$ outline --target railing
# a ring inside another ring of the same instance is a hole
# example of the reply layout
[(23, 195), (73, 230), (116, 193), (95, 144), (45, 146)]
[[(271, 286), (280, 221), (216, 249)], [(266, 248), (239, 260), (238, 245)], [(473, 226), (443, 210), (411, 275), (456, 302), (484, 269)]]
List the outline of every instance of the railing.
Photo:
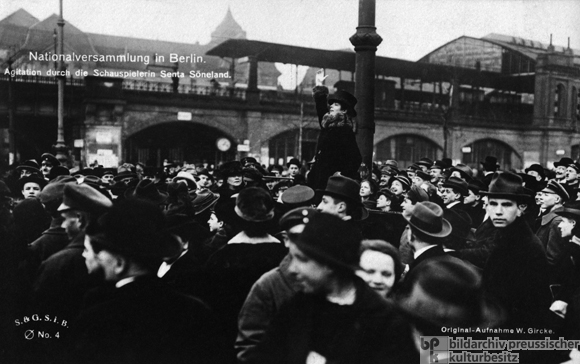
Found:
[[(473, 104), (463, 104), (454, 113), (453, 121), (461, 123), (521, 125), (530, 125), (533, 120), (533, 105), (523, 105), (515, 108), (504, 105), (486, 105), (475, 109)], [(205, 86), (182, 84), (176, 86), (171, 82), (162, 82), (128, 79), (124, 79), (121, 84), (123, 89), (137, 92), (191, 95), (196, 95), (209, 98), (217, 98), (246, 100), (246, 89), (240, 88)], [(410, 118), (420, 120), (440, 120), (445, 114), (446, 108), (436, 104), (424, 103), (420, 104), (416, 102), (409, 101), (401, 104), (399, 100), (394, 100), (394, 107), (383, 107), (377, 103), (375, 113), (378, 115), (389, 118)], [(260, 90), (260, 103), (264, 105), (298, 105), (302, 102), (309, 107), (313, 107), (314, 101), (310, 93), (298, 94), (294, 91), (274, 90)], [(56, 85), (58, 77), (17, 75), (12, 78), (12, 82)], [(85, 86), (84, 78), (77, 78), (69, 77), (66, 81), (67, 86), (76, 86), (81, 87)], [(10, 76), (0, 74), (0, 81), (9, 81)]]
[[(11, 77), (7, 75), (2, 74), (0, 77), (0, 81), (4, 81), (9, 82), (10, 78), (12, 78), (12, 82), (32, 83), (41, 84), (52, 84), (56, 85), (58, 82), (58, 78), (53, 76), (39, 76), (17, 75)], [(77, 78), (69, 77), (65, 79), (67, 85), (78, 86), (84, 86), (85, 84), (83, 78)]]
[(148, 92), (172, 93), (185, 94), (190, 94), (217, 97), (240, 99), (245, 99), (245, 89), (225, 87), (203, 86), (191, 85), (183, 84), (175, 85), (171, 82), (159, 82), (127, 79), (122, 82), (122, 89), (135, 91)]

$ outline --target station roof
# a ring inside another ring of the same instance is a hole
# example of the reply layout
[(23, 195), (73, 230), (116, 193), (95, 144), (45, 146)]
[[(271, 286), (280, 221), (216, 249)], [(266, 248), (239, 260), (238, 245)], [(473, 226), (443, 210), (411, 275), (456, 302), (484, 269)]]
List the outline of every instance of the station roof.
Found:
[[(534, 75), (516, 76), (507, 76), (492, 72), (452, 66), (409, 61), (393, 58), (377, 56), (375, 60), (375, 73), (382, 76), (421, 80), (425, 82), (451, 82), (452, 78), (457, 78), (460, 84), (476, 85), (482, 87), (527, 93), (534, 93)], [(255, 56), (259, 62), (274, 62), (301, 65), (317, 68), (331, 69), (354, 72), (356, 56), (355, 52), (325, 50), (258, 41), (238, 39), (230, 39), (207, 51), (205, 55), (233, 58), (241, 58), (251, 56)]]

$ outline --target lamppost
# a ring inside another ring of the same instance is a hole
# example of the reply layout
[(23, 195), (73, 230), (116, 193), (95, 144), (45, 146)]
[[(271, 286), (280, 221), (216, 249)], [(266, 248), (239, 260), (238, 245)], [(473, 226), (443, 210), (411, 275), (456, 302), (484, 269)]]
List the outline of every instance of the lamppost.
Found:
[(54, 146), (56, 154), (56, 158), (62, 163), (66, 162), (67, 158), (67, 149), (64, 140), (64, 90), (66, 77), (65, 76), (65, 69), (64, 60), (62, 56), (64, 53), (64, 27), (65, 23), (63, 17), (63, 0), (59, 0), (60, 14), (57, 22), (58, 28), (58, 34), (59, 38), (58, 47), (59, 60), (57, 82), (58, 80), (58, 127), (57, 140)]
[(16, 153), (17, 151), (15, 143), (14, 118), (14, 111), (13, 86), (12, 65), (14, 61), (11, 56), (7, 61), (8, 65), (9, 74), (8, 95), (8, 106), (9, 128), (9, 166), (16, 160)]
[(375, 0), (359, 0), (359, 20), (356, 33), (348, 39), (355, 48), (356, 55), (355, 74), (355, 95), (358, 101), (357, 107), (358, 121), (359, 126), (356, 138), (358, 146), (362, 156), (362, 160), (369, 169), (372, 165), (373, 145), (375, 127), (374, 118), (375, 62), (375, 55), (378, 45), (382, 42), (382, 38), (376, 33), (375, 20), (375, 12), (376, 4)]

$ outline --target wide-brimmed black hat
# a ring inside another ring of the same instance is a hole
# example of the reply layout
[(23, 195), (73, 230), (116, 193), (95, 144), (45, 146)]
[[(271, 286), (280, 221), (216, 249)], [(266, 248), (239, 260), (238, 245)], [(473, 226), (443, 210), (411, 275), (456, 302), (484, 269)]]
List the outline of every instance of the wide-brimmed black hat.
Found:
[(241, 190), (236, 199), (236, 205), (234, 210), (239, 217), (246, 221), (259, 223), (269, 221), (274, 218), (274, 202), (268, 192), (262, 188), (258, 187), (248, 187)]
[[(501, 308), (485, 298), (481, 275), (475, 267), (459, 259), (448, 255), (427, 260), (420, 264), (405, 277), (405, 291), (398, 303), (403, 312), (418, 329), (424, 334), (435, 334), (440, 331), (440, 327), (475, 327), (480, 326), (493, 327), (501, 322), (505, 318), (505, 314)], [(430, 333), (424, 332), (421, 328), (431, 328), (436, 331)]]
[(334, 175), (329, 178), (325, 190), (317, 190), (318, 193), (341, 199), (357, 207), (358, 211), (357, 216), (352, 216), (353, 219), (358, 220), (365, 220), (368, 216), (368, 211), (362, 204), (360, 196), (360, 184), (356, 181), (350, 178), (340, 175)]
[(554, 162), (554, 167), (557, 167), (562, 166), (566, 167), (569, 165), (574, 163), (574, 162), (571, 158), (567, 157), (563, 157), (559, 160), (561, 161)]
[(344, 270), (353, 272), (358, 268), (361, 239), (360, 231), (352, 224), (341, 219), (337, 216), (321, 212), (314, 212), (308, 216), (304, 229), (295, 242), (299, 249), (310, 257), (324, 264)]
[(87, 232), (91, 239), (91, 244), (98, 244), (99, 248), (110, 250), (136, 259), (144, 263), (148, 263), (149, 268), (156, 269), (164, 258), (173, 257), (179, 254), (181, 247), (178, 241), (167, 233), (166, 226), (166, 220), (161, 210), (154, 204), (145, 200), (133, 199), (131, 200), (122, 200), (117, 203), (95, 222), (88, 225)]
[(511, 172), (500, 172), (502, 173), (495, 172), (490, 183), (488, 191), (480, 191), (480, 194), (492, 198), (500, 198), (511, 199), (517, 201), (526, 201), (528, 197), (524, 190), (522, 178), (516, 174)]
[(450, 223), (443, 217), (443, 209), (438, 205), (432, 202), (426, 201), (424, 202), (420, 202), (416, 204), (409, 220), (410, 225), (423, 233), (430, 236), (438, 238), (448, 236), (452, 230)]
[(219, 171), (221, 175), (224, 179), (226, 179), (231, 176), (242, 176), (243, 172), (242, 169), (242, 165), (240, 161), (231, 161), (223, 163), (219, 168)]
[(168, 199), (168, 194), (165, 192), (159, 191), (153, 181), (145, 179), (138, 183), (136, 187), (125, 190), (124, 194), (125, 198), (130, 199), (141, 199), (146, 200), (153, 203), (160, 204), (164, 203)]
[(219, 199), (220, 195), (212, 192), (208, 190), (204, 190), (202, 191), (198, 191), (196, 195), (192, 200), (192, 207), (196, 215), (201, 213), (212, 207), (216, 204)]
[(357, 116), (355, 108), (357, 101), (356, 97), (348, 92), (343, 90), (337, 90), (333, 95), (329, 95), (327, 100), (329, 104), (337, 102), (344, 106), (347, 113), (353, 117)]
[(468, 183), (462, 179), (455, 177), (449, 177), (442, 185), (442, 187), (447, 188), (451, 188), (458, 192), (463, 196), (467, 196), (468, 194)]
[(557, 215), (565, 217), (576, 221), (580, 221), (580, 201), (571, 201), (566, 203), (565, 203), (563, 207), (554, 211)]

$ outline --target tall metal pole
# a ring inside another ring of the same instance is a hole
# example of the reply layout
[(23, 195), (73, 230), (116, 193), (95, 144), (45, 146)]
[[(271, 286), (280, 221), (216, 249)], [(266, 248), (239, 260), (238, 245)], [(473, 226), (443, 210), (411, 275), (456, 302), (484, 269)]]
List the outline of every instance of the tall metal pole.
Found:
[(11, 165), (15, 162), (16, 158), (17, 149), (15, 143), (14, 119), (14, 115), (13, 82), (12, 69), (13, 59), (9, 57), (8, 62), (8, 68), (10, 73), (9, 77), (8, 92), (8, 107), (9, 129), (9, 165)]
[[(64, 61), (61, 56), (58, 69), (59, 73), (57, 77), (58, 81), (58, 131), (56, 143), (54, 147), (56, 154), (56, 158), (62, 163), (67, 160), (66, 150), (66, 146), (64, 142), (64, 90), (66, 78), (64, 74), (65, 68)], [(58, 54), (60, 55), (64, 54), (64, 26), (65, 24), (63, 16), (63, 0), (59, 0), (60, 9), (59, 18), (57, 23), (59, 36), (58, 49)]]
[(355, 48), (356, 55), (355, 76), (355, 95), (358, 100), (357, 108), (358, 132), (356, 137), (358, 146), (361, 153), (363, 162), (370, 168), (372, 162), (374, 133), (375, 129), (374, 116), (375, 66), (375, 55), (378, 45), (382, 42), (382, 38), (376, 33), (375, 20), (375, 14), (376, 4), (375, 0), (359, 0), (359, 20), (356, 33), (348, 39)]

